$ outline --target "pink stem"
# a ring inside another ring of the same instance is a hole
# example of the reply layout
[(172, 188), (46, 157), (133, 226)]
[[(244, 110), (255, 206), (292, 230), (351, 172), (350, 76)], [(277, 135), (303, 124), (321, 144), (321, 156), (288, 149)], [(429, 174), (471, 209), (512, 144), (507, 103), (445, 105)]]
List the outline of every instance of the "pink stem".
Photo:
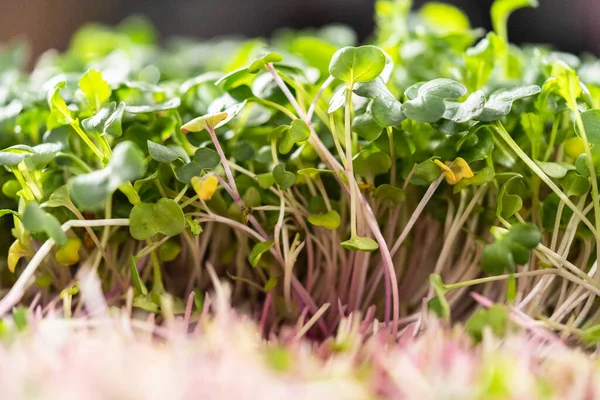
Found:
[(194, 296), (195, 296), (194, 292), (190, 292), (188, 296), (186, 307), (184, 315), (184, 325), (186, 329), (186, 332), (189, 327), (189, 325), (191, 317), (192, 309), (194, 302)]
[(221, 163), (223, 167), (229, 183), (234, 192), (238, 192), (233, 176), (232, 172), (230, 168), (226, 157), (221, 146), (214, 130), (214, 129), (208, 125), (207, 130), (215, 147), (215, 148), (221, 159)]
[[(361, 200), (361, 204), (365, 211), (365, 219), (378, 244), (381, 253), (384, 270), (388, 282), (386, 282), (386, 289), (391, 286), (393, 309), (393, 315), (392, 330), (393, 334), (397, 334), (399, 314), (399, 297), (396, 276), (390, 252), (384, 239), (372, 210), (364, 198), (359, 196)], [(320, 157), (328, 163), (332, 169), (339, 171), (345, 171), (342, 167), (328, 150), (318, 136), (311, 123), (298, 103), (274, 68), (272, 64), (267, 64), (267, 68), (272, 75), (275, 81), (286, 96), (296, 111), (300, 116), (308, 125), (311, 133), (310, 140)], [(390, 308), (389, 290), (386, 290), (386, 309)], [(337, 173), (335, 175), (342, 186), (349, 192), (350, 188), (342, 182)], [(358, 186), (351, 189), (359, 192)]]
[(260, 326), (259, 324), (261, 334), (264, 338), (265, 332), (265, 330), (266, 322), (273, 294), (274, 293), (270, 290), (267, 294), (263, 307), (262, 313), (260, 321)]

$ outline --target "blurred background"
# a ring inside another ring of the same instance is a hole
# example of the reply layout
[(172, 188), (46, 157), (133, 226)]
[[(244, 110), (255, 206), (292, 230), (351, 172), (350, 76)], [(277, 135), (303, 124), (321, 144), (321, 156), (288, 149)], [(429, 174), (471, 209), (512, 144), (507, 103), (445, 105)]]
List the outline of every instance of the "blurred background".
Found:
[[(19, 37), (27, 39), (31, 44), (34, 57), (50, 48), (65, 49), (74, 31), (87, 22), (115, 24), (131, 14), (143, 15), (151, 20), (163, 37), (181, 35), (205, 38), (230, 34), (240, 34), (250, 36), (268, 36), (278, 28), (287, 27), (293, 28), (316, 27), (335, 22), (347, 23), (356, 30), (362, 39), (372, 33), (374, 0), (26, 0), (22, 1), (0, 0), (0, 43)], [(510, 40), (515, 43), (532, 42), (552, 43), (559, 50), (579, 53), (587, 51), (600, 55), (600, 0), (540, 0), (540, 8), (520, 10), (511, 17), (509, 25)], [(474, 26), (490, 29), (489, 8), (493, 0), (447, 0), (446, 2), (459, 6), (468, 13)], [(427, 0), (415, 0), (415, 8), (420, 7)]]

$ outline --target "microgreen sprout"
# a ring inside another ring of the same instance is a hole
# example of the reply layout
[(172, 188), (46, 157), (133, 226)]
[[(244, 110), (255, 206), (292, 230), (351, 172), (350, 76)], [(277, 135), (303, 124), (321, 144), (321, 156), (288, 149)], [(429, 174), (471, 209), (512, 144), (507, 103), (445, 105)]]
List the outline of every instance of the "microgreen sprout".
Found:
[[(7, 234), (0, 239), (0, 317), (13, 308), (36, 304), (49, 316), (58, 307), (67, 319), (87, 319), (87, 293), (95, 293), (102, 310), (109, 306), (135, 311), (169, 330), (182, 319), (204, 329), (204, 321), (228, 326), (229, 300), (255, 320), (262, 337), (318, 341), (324, 353), (361, 352), (363, 338), (385, 338), (388, 344), (411, 332), (468, 321), (463, 328), (477, 343), (518, 331), (555, 339), (550, 330), (587, 346), (600, 343), (600, 86), (598, 60), (553, 52), (548, 47), (510, 45), (506, 24), (512, 11), (537, 4), (534, 0), (495, 0), (490, 13), (495, 33), (473, 29), (463, 12), (450, 5), (433, 3), (411, 12), (409, 0), (377, 0), (377, 34), (363, 46), (343, 27), (281, 34), (271, 39), (158, 46), (148, 27), (83, 28), (67, 52), (43, 57), (28, 76), (18, 65), (0, 63), (0, 221)], [(266, 359), (279, 370), (294, 369), (287, 348), (271, 348)], [(21, 308), (14, 308), (13, 322), (25, 330), (28, 324)], [(218, 279), (229, 282), (230, 296), (224, 293)], [(84, 277), (99, 276), (93, 286)]]

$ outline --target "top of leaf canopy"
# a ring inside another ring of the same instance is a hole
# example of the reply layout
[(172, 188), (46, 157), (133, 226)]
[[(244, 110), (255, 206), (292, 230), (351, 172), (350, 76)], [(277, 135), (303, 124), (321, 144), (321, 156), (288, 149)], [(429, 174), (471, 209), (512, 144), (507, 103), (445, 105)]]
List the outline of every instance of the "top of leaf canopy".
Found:
[(96, 110), (100, 109), (101, 105), (109, 99), (111, 94), (111, 89), (108, 83), (103, 79), (102, 74), (98, 71), (90, 68), (79, 81), (79, 86), (87, 99), (89, 104)]
[(351, 85), (357, 82), (366, 82), (374, 79), (381, 74), (385, 67), (386, 63), (386, 58), (384, 53), (380, 48), (370, 45), (356, 47), (345, 47), (337, 51), (332, 57), (329, 68), (330, 73), (333, 77), (341, 80)]
[(261, 56), (257, 59), (249, 66), (248, 65), (247, 71), (252, 74), (258, 73), (266, 64), (270, 63), (279, 62), (283, 61), (283, 58), (281, 54), (273, 52), (268, 53)]
[(419, 12), (419, 16), (430, 26), (432, 30), (442, 33), (458, 33), (470, 30), (470, 23), (468, 18), (461, 10), (454, 6), (446, 3), (431, 2), (424, 5)]
[(538, 0), (495, 0), (491, 8), (491, 14), (492, 24), (496, 33), (505, 40), (507, 40), (506, 33), (506, 24), (511, 13), (521, 8), (528, 7), (538, 7), (539, 5)]
[(431, 123), (437, 121), (444, 115), (447, 105), (445, 99), (453, 100), (465, 95), (468, 92), (464, 85), (451, 79), (443, 78), (438, 78), (425, 83), (419, 83), (410, 87), (405, 91), (405, 95), (409, 100), (402, 105), (402, 110), (405, 116), (415, 121)]

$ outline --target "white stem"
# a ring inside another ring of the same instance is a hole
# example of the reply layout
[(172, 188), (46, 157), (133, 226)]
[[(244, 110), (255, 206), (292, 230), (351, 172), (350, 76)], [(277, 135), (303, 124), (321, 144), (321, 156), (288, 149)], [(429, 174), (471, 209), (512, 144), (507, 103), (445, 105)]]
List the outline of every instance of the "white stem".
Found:
[(325, 303), (307, 322), (297, 333), (293, 339), (298, 340), (302, 338), (319, 319), (327, 310), (330, 306), (330, 303)]
[(234, 192), (238, 192), (233, 176), (231, 169), (230, 169), (228, 161), (224, 153), (219, 141), (213, 128), (207, 126), (207, 129), (215, 147), (215, 148), (221, 159), (221, 163), (226, 175), (230, 186)]
[(393, 257), (402, 244), (406, 238), (430, 199), (433, 195), (435, 191), (441, 183), (444, 177), (444, 173), (442, 173), (438, 179), (432, 183), (428, 189), (420, 202), (416, 208), (404, 229), (394, 244), (390, 252)]
[(319, 91), (310, 106), (306, 116), (307, 120), (311, 120), (315, 110), (317, 104), (324, 91), (329, 87), (334, 80), (333, 76), (330, 75), (323, 83), (319, 90)]

